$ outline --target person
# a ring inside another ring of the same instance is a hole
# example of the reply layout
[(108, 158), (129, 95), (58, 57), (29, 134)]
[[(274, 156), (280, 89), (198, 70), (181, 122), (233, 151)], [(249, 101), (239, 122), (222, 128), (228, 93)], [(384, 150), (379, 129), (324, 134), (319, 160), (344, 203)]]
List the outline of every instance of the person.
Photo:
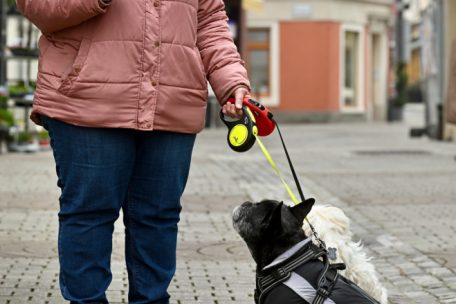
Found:
[[(31, 120), (49, 130), (57, 174), (57, 185), (61, 189), (59, 214), (58, 249), (60, 268), (59, 282), (63, 297), (72, 303), (108, 303), (106, 292), (112, 278), (110, 262), (114, 224), (122, 210), (125, 229), (125, 253), (129, 284), (128, 303), (169, 303), (168, 287), (175, 272), (177, 228), (181, 206), (180, 200), (186, 184), (195, 137), (203, 128), (206, 108), (207, 85), (209, 81), (226, 115), (239, 118), (241, 101), (251, 90), (244, 65), (233, 42), (222, 0), (67, 0), (41, 1), (17, 0), (17, 5), (22, 14), (40, 29), (38, 73)], [(236, 98), (235, 104), (223, 104), (232, 95)]]

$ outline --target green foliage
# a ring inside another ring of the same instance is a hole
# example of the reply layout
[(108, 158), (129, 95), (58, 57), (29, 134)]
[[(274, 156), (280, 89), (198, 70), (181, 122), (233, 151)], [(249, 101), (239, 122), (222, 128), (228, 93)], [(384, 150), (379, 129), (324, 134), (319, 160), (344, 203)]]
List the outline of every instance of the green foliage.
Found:
[(9, 94), (12, 96), (24, 95), (28, 93), (29, 91), (23, 82), (20, 82), (14, 85), (10, 85), (8, 88)]
[(8, 97), (6, 96), (0, 95), (0, 107), (1, 109), (5, 109), (7, 106)]
[(408, 101), (407, 87), (408, 85), (408, 76), (406, 72), (406, 65), (404, 62), (400, 62), (396, 67), (396, 82), (395, 86), (396, 90), (396, 97), (394, 102), (395, 106), (401, 107), (405, 105)]
[(8, 6), (12, 6), (16, 5), (16, 0), (7, 0), (7, 2)]
[(39, 132), (38, 135), (39, 140), (45, 140), (49, 139), (49, 135), (47, 131), (45, 130), (43, 130)]
[(25, 131), (23, 131), (19, 133), (17, 139), (19, 143), (24, 143), (29, 142), (33, 139), (33, 135), (29, 132)]
[(13, 114), (9, 111), (5, 109), (0, 109), (0, 124), (2, 124), (8, 127), (11, 127), (15, 125), (15, 120)]

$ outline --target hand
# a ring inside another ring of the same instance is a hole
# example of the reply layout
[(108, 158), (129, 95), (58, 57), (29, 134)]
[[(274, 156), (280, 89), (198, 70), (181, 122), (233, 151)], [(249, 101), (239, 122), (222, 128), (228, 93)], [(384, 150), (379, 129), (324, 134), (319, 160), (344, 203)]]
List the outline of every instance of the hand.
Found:
[(241, 118), (243, 114), (242, 107), (243, 100), (247, 95), (248, 97), (249, 91), (244, 87), (238, 87), (233, 94), (235, 98), (235, 104), (228, 102), (223, 105), (222, 110), (223, 114), (235, 119), (237, 119)]

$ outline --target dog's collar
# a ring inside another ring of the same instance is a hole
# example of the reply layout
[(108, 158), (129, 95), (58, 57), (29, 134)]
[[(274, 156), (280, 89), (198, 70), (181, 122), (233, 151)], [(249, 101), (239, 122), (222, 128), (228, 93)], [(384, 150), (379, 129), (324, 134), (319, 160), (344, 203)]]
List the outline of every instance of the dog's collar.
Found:
[(287, 260), (302, 248), (305, 246), (310, 242), (311, 242), (311, 238), (308, 238), (294, 245), (286, 251), (273, 260), (273, 261), (262, 269), (263, 271), (268, 269)]

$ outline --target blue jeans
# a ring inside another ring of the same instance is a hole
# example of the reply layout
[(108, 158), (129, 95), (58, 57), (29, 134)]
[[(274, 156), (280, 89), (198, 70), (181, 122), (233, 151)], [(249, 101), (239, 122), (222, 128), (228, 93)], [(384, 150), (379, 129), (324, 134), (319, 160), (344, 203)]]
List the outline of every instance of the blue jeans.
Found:
[(119, 210), (123, 209), (125, 230), (125, 252), (129, 283), (129, 303), (169, 303), (168, 286), (175, 272), (177, 225), (181, 208), (180, 199), (186, 185), (195, 135), (156, 131), (140, 131), (124, 129), (89, 128), (74, 126), (42, 115), (43, 125), (49, 132), (55, 160), (59, 186), (61, 190), (60, 202), (58, 247), (60, 266), (60, 286), (63, 297), (73, 303), (108, 303), (105, 292), (111, 281), (110, 261), (112, 250), (112, 236), (115, 222), (119, 216)]

